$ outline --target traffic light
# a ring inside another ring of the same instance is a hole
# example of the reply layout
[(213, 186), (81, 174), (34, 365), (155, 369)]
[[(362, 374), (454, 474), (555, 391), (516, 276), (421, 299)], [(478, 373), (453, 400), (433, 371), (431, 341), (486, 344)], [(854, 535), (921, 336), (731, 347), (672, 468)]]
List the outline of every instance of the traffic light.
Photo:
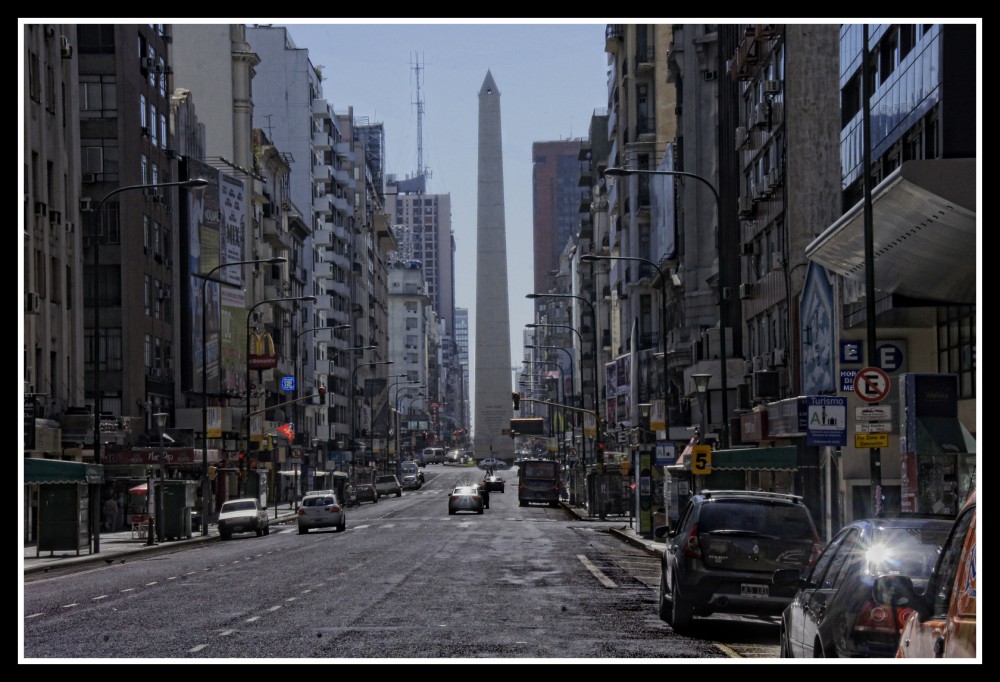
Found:
[(319, 400), (319, 404), (324, 405), (326, 404), (326, 387), (321, 385), (318, 388)]
[(605, 460), (605, 445), (602, 441), (597, 443), (596, 457), (597, 463), (603, 464)]
[(520, 392), (512, 392), (513, 408), (515, 410), (519, 410), (520, 396)]

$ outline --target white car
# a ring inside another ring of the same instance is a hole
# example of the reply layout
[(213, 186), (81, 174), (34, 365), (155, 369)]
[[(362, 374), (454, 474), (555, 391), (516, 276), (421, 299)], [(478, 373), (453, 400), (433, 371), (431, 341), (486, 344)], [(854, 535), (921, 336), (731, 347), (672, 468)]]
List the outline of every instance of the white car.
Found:
[(220, 509), (217, 525), (221, 540), (229, 540), (233, 533), (248, 532), (255, 532), (258, 537), (269, 534), (269, 519), (266, 509), (261, 506), (256, 498), (245, 498), (231, 500), (224, 502)]
[(484, 469), (496, 469), (502, 467), (503, 464), (501, 460), (493, 458), (485, 458), (478, 463), (479, 468)]
[(317, 491), (306, 495), (301, 501), (297, 514), (299, 535), (306, 533), (313, 528), (334, 527), (338, 531), (343, 532), (346, 528), (346, 514), (343, 508), (332, 491)]

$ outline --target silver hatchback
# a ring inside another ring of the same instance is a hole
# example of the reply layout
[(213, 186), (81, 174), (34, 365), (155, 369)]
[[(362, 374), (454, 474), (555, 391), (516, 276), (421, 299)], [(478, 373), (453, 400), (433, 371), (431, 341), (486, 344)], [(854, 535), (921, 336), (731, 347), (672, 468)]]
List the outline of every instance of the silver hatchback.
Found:
[(302, 500), (297, 513), (299, 534), (307, 533), (312, 528), (334, 527), (338, 531), (344, 531), (346, 527), (346, 515), (343, 505), (339, 502), (334, 494), (328, 493), (316, 494), (312, 493), (306, 495)]

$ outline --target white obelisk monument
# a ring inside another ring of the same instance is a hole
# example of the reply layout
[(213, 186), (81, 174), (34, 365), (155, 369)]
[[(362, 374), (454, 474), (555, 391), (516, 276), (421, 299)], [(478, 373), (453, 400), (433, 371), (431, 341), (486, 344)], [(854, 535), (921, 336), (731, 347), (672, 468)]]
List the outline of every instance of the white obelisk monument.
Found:
[(474, 456), (476, 460), (493, 457), (511, 460), (514, 455), (513, 440), (506, 433), (513, 415), (508, 288), (500, 104), (500, 94), (489, 70), (479, 92), (477, 249), (475, 352)]

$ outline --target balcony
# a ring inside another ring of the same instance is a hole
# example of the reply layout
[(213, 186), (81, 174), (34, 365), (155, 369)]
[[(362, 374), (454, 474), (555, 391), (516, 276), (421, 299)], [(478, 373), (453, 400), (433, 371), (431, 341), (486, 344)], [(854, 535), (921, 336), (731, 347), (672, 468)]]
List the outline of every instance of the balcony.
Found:
[[(321, 229), (314, 232), (312, 236), (314, 246), (319, 247), (333, 247), (334, 239), (333, 231), (325, 226), (324, 229)], [(329, 225), (329, 223), (325, 223), (324, 226)]]
[(332, 175), (335, 182), (346, 188), (353, 186), (353, 178), (349, 172), (341, 168), (334, 168), (332, 171)]
[(589, 213), (590, 211), (592, 200), (592, 193), (590, 189), (586, 189), (580, 193), (580, 199), (579, 212), (584, 213)]
[(312, 134), (312, 143), (314, 150), (329, 150), (332, 148), (330, 136), (329, 132), (325, 130), (320, 131), (314, 130)]
[(652, 69), (655, 64), (655, 50), (654, 46), (646, 45), (636, 47), (635, 61), (637, 69), (640, 72)]
[(605, 32), (605, 51), (609, 53), (616, 53), (619, 45), (624, 42), (625, 34), (624, 25), (618, 24), (607, 24)]
[(325, 120), (331, 118), (329, 105), (327, 100), (323, 99), (314, 99), (311, 103), (311, 109), (314, 118), (318, 120)]
[(342, 141), (337, 143), (334, 148), (337, 155), (343, 159), (352, 163), (356, 163), (357, 159), (356, 153), (352, 150), (349, 142)]
[(339, 212), (346, 214), (352, 214), (353, 209), (345, 197), (335, 195), (327, 195), (332, 197), (331, 202), (334, 209)]
[(323, 278), (330, 277), (332, 273), (332, 264), (328, 262), (314, 262), (313, 267), (313, 273), (316, 278)]
[(312, 207), (313, 211), (322, 214), (328, 214), (332, 213), (332, 198), (330, 194), (326, 194), (321, 196), (317, 196), (313, 198)]

